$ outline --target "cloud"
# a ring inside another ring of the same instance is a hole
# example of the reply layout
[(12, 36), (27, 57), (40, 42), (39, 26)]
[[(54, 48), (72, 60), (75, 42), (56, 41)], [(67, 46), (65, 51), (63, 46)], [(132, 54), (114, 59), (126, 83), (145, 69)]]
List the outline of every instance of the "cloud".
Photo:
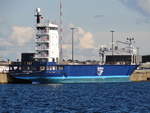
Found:
[(150, 4), (150, 0), (118, 0), (121, 2), (126, 6), (134, 10), (139, 12), (140, 13), (145, 16), (148, 16), (149, 18), (150, 14), (150, 6), (149, 8)]
[[(92, 33), (87, 31), (80, 27), (75, 27), (75, 25), (71, 24), (67, 27), (72, 28), (73, 27), (77, 29), (74, 29), (74, 43), (76, 46), (76, 48), (82, 48), (87, 49), (94, 48), (94, 43), (95, 45), (93, 34)], [(71, 45), (72, 40), (71, 36), (72, 37), (71, 31), (69, 31), (64, 34), (66, 34), (69, 36), (65, 37), (64, 42), (68, 42), (66, 43)]]
[(86, 32), (80, 40), (80, 46), (83, 48), (94, 48), (94, 42), (92, 33), (88, 32)]
[[(73, 33), (74, 37), (74, 42), (75, 48), (84, 48), (86, 49), (95, 47), (94, 46), (94, 38), (92, 33), (87, 31), (80, 27), (74, 27), (77, 29), (74, 29), (74, 35)], [(72, 30), (71, 32), (70, 28), (76, 26), (72, 24), (71, 24), (67, 26), (66, 25), (64, 32), (65, 30), (63, 40), (63, 48), (66, 49), (71, 47), (72, 41)]]
[(11, 28), (10, 33), (7, 33), (7, 36), (1, 35), (0, 38), (0, 55), (10, 59), (13, 59), (20, 58), (21, 54), (21, 53), (26, 52), (34, 52), (34, 41), (35, 35), (34, 31), (31, 27), (17, 26), (12, 26), (12, 30)]
[[(70, 29), (71, 27), (75, 27), (78, 28), (74, 30), (74, 55), (75, 59), (81, 60), (88, 59), (92, 59), (94, 55), (98, 53), (95, 48), (96, 48), (95, 45), (95, 40), (93, 34), (90, 32), (89, 32), (82, 28), (77, 26), (78, 25), (69, 24), (71, 25), (66, 25), (64, 28), (63, 44), (62, 49), (63, 47), (63, 58), (65, 59), (69, 59), (71, 58), (72, 48), (72, 31)], [(92, 53), (90, 54), (89, 55), (89, 50)]]
[(11, 35), (10, 36), (11, 41), (15, 44), (19, 46), (23, 46), (32, 40), (35, 36), (34, 37), (34, 32), (33, 28), (29, 27), (15, 26), (13, 26)]
[(79, 28), (79, 32), (80, 38), (79, 36), (80, 46), (82, 48), (86, 48), (87, 49), (94, 48), (94, 43), (93, 34), (89, 32), (84, 31), (82, 28)]

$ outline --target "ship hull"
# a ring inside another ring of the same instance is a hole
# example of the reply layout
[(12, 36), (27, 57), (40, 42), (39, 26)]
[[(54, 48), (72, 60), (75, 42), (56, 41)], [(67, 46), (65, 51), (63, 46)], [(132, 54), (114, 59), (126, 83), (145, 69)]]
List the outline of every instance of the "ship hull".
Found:
[(15, 77), (18, 79), (24, 79), (29, 80), (33, 83), (47, 84), (52, 83), (96, 83), (103, 82), (101, 83), (110, 82), (130, 82), (130, 76), (108, 76), (106, 77), (42, 77), (44, 78), (40, 77)]
[(130, 82), (130, 76), (109, 76), (95, 77), (91, 76), (79, 77), (21, 77), (17, 76), (19, 77), (14, 77), (21, 80), (27, 80), (32, 82), (33, 83), (47, 84), (54, 83), (96, 83), (103, 82), (101, 83), (108, 82)]
[[(89, 83), (108, 82), (129, 82), (130, 80), (130, 76), (137, 67), (137, 65), (63, 65), (63, 70), (57, 70), (47, 71), (45, 70), (41, 72), (23, 73), (11, 73), (14, 78), (28, 80), (34, 83), (46, 84), (53, 83)], [(56, 66), (58, 67), (61, 65), (52, 65), (52, 67)]]

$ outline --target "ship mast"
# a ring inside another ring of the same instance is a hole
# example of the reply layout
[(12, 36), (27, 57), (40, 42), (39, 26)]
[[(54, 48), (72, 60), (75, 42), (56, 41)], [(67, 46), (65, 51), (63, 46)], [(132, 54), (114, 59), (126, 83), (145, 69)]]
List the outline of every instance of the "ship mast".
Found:
[(36, 9), (36, 13), (35, 17), (36, 15), (36, 21), (38, 25), (41, 21), (42, 14), (41, 16), (40, 12), (40, 8), (38, 8)]

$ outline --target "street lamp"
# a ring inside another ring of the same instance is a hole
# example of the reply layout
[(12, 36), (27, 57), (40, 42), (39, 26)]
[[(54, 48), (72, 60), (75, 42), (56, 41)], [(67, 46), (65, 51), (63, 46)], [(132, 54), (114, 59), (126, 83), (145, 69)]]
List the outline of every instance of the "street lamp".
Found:
[(133, 36), (132, 38), (128, 38), (127, 36), (127, 41), (128, 39), (130, 46), (132, 43), (133, 39), (134, 40)]
[(74, 27), (71, 27), (70, 29), (72, 30), (72, 62), (74, 62), (74, 30), (78, 28)]
[(116, 32), (112, 30), (109, 32), (112, 32), (112, 57), (114, 54), (114, 50), (113, 52), (114, 48), (114, 46), (113, 42), (114, 44), (113, 33)]
[[(134, 38), (129, 38), (127, 37), (128, 42), (129, 40), (129, 44), (130, 50), (132, 47), (132, 40), (133, 42)], [(131, 50), (130, 53), (131, 55)]]
[(132, 40), (133, 42), (134, 38), (128, 38), (127, 36), (127, 40), (129, 41), (129, 52), (131, 56), (131, 63), (134, 63), (134, 57), (133, 53)]

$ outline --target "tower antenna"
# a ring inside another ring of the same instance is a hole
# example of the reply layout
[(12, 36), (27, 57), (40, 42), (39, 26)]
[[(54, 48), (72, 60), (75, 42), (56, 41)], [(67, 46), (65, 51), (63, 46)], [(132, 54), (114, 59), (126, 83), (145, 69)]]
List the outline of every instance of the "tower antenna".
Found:
[(60, 43), (59, 41), (60, 49), (60, 62), (62, 62), (63, 57), (62, 46), (63, 32), (63, 20), (61, 19), (63, 19), (62, 6), (62, 0), (60, 0), (60, 30), (59, 28), (60, 36)]
[(41, 9), (40, 11), (40, 8), (37, 8), (36, 11), (36, 16), (35, 14), (36, 18), (37, 24), (39, 24), (41, 20), (42, 15), (40, 13)]

